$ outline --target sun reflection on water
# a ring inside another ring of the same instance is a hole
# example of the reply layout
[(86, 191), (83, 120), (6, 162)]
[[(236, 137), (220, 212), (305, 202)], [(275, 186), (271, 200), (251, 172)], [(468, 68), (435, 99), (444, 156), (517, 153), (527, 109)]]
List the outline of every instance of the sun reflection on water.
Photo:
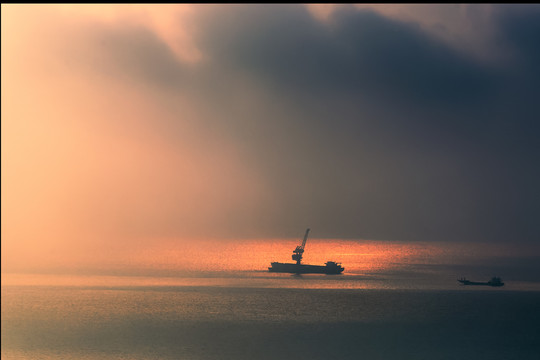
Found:
[[(119, 256), (103, 261), (81, 263), (75, 266), (17, 273), (2, 271), (2, 285), (85, 286), (111, 287), (118, 286), (240, 286), (265, 287), (272, 286), (302, 288), (383, 288), (390, 285), (383, 281), (387, 274), (426, 265), (470, 264), (476, 262), (478, 255), (495, 257), (510, 253), (506, 247), (477, 244), (441, 243), (416, 242), (412, 243), (364, 240), (319, 239), (315, 238), (308, 241), (302, 262), (306, 264), (322, 265), (329, 261), (341, 263), (345, 269), (343, 275), (326, 276), (311, 274), (295, 277), (290, 274), (269, 273), (268, 268), (273, 261), (291, 263), (292, 252), (301, 241), (297, 239), (277, 239), (262, 241), (215, 241), (211, 240), (193, 241), (157, 241), (153, 246), (142, 251), (138, 250), (126, 251)], [(454, 277), (444, 280), (454, 284)], [(271, 285), (267, 280), (277, 280)], [(421, 270), (426, 274), (427, 268)]]

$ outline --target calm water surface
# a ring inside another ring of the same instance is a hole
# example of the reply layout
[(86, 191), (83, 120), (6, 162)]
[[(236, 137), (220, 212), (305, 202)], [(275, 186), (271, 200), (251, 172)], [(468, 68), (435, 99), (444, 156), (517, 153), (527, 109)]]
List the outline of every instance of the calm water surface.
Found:
[(540, 359), (540, 293), (535, 282), (517, 281), (501, 288), (459, 286), (454, 276), (443, 277), (440, 272), (411, 272), (397, 276), (374, 275), (310, 276), (294, 276), (261, 272), (239, 272), (218, 275), (210, 273), (202, 276), (168, 277), (106, 277), (38, 276), (22, 275), (3, 279), (2, 294), (2, 359), (329, 359)]

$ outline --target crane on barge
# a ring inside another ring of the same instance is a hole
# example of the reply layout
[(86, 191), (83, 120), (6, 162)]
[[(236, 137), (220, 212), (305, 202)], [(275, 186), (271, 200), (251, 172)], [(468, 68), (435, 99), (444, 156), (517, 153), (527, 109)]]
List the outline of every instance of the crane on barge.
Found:
[(301, 245), (297, 246), (295, 250), (293, 251), (292, 260), (296, 260), (297, 264), (300, 265), (301, 261), (304, 251), (308, 235), (308, 234), (310, 230), (308, 227), (305, 234)]
[(343, 272), (344, 268), (340, 264), (333, 261), (327, 261), (325, 265), (313, 265), (301, 264), (301, 262), (310, 229), (308, 228), (306, 231), (301, 245), (297, 246), (293, 252), (292, 259), (296, 261), (296, 263), (286, 263), (272, 262), (270, 267), (267, 269), (271, 272), (289, 273), (298, 274), (320, 273), (325, 274), (339, 274)]

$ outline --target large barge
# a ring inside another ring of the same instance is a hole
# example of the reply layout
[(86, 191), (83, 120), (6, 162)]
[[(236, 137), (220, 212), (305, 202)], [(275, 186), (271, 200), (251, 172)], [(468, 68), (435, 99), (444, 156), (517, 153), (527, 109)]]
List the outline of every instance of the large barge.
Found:
[(301, 264), (301, 262), (310, 228), (306, 230), (302, 244), (293, 251), (292, 260), (296, 260), (296, 263), (288, 263), (272, 262), (270, 267), (267, 269), (271, 272), (302, 274), (308, 274), (312, 273), (319, 274), (341, 274), (344, 270), (341, 264), (331, 261), (326, 262), (325, 265), (317, 265)]

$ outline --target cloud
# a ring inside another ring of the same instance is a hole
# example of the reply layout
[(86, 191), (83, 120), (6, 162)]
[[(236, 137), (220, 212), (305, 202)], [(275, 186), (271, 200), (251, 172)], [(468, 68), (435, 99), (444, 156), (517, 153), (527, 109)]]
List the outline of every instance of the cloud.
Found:
[(367, 4), (341, 5), (319, 4), (309, 4), (308, 8), (315, 18), (328, 24), (332, 24), (333, 14), (347, 7), (349, 11), (353, 9), (372, 11), (392, 20), (414, 26), (436, 41), (441, 42), (447, 46), (466, 55), (474, 57), (478, 60), (488, 63), (498, 62), (506, 59), (506, 47), (496, 39), (496, 14), (498, 5), (488, 4)]
[[(534, 241), (538, 238), (537, 222), (540, 198), (536, 185), (540, 177), (536, 102), (538, 71), (533, 65), (537, 58), (538, 12), (510, 6), (490, 9), (490, 34), (513, 54), (503, 61), (488, 62), (432, 35), (412, 20), (408, 22), (367, 9), (339, 8), (329, 15), (330, 22), (319, 21), (304, 5), (195, 6), (188, 16), (167, 17), (167, 26), (156, 29), (151, 21), (105, 21), (81, 15), (73, 21), (51, 10), (57, 31), (48, 33), (57, 82), (41, 73), (28, 84), (36, 86), (33, 101), (43, 109), (37, 84), (47, 80), (58, 93), (45, 97), (54, 105), (73, 104), (58, 120), (73, 141), (92, 167), (88, 177), (76, 175), (77, 191), (65, 188), (63, 207), (74, 209), (72, 223), (103, 239), (173, 237), (249, 237), (268, 238), (295, 236), (300, 228), (313, 227), (318, 237), (385, 240)], [(182, 25), (186, 49), (198, 55), (184, 57), (173, 39), (177, 22)], [(59, 169), (84, 169), (74, 160), (56, 163)], [(59, 137), (64, 150), (74, 146)], [(48, 132), (37, 137), (56, 140)], [(52, 118), (42, 117), (49, 125)]]
[[(518, 190), (511, 185), (537, 177), (537, 168), (515, 165), (516, 158), (536, 156), (538, 149), (527, 139), (539, 129), (526, 129), (535, 106), (519, 94), (508, 91), (509, 86), (529, 86), (513, 64), (488, 65), (433, 39), (415, 26), (391, 20), (370, 11), (336, 11), (331, 29), (310, 18), (302, 7), (246, 7), (207, 14), (206, 22), (212, 24), (198, 44), (227, 73), (239, 73), (261, 82), (270, 94), (253, 118), (256, 143), (251, 144), (250, 150), (256, 154), (253, 166), (258, 166), (273, 186), (284, 217), (272, 226), (283, 229), (303, 221), (322, 225), (321, 232), (328, 236), (421, 239), (501, 240), (518, 233), (531, 240), (530, 231), (535, 226), (527, 214), (536, 213), (538, 196), (533, 187), (525, 186)], [(522, 103), (520, 110), (513, 107), (515, 99)], [(509, 112), (520, 113), (519, 120), (509, 116)], [(515, 150), (524, 145), (529, 153)]]

